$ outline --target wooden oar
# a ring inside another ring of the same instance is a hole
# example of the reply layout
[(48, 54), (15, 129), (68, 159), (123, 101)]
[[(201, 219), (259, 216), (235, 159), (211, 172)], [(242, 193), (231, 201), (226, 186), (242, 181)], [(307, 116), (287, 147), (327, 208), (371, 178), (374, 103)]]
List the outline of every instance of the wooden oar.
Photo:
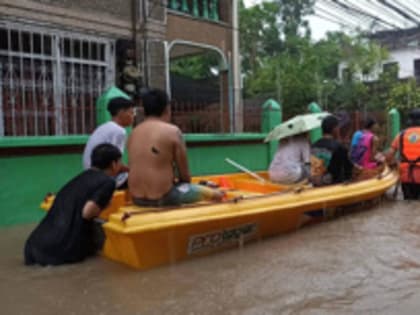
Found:
[(265, 179), (254, 172), (253, 172), (245, 167), (234, 161), (228, 158), (225, 158), (226, 163), (227, 162), (238, 169), (246, 173), (256, 179), (263, 183), (267, 182), (266, 181)]

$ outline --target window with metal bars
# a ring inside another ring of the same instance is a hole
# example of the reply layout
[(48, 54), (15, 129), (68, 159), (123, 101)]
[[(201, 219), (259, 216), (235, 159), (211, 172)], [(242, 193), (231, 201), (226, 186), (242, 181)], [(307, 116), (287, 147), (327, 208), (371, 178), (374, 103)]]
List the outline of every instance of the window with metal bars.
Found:
[(383, 65), (383, 72), (388, 74), (395, 78), (398, 78), (398, 74), (399, 66), (398, 62), (389, 62), (384, 64)]
[(417, 81), (419, 81), (420, 79), (420, 59), (415, 59), (414, 62), (414, 74)]
[(96, 125), (96, 100), (105, 89), (114, 83), (114, 41), (109, 39), (15, 23), (0, 21), (0, 136), (41, 136), (87, 134), (91, 133)]
[(168, 0), (167, 4), (168, 8), (198, 17), (209, 19), (216, 21), (220, 20), (220, 0)]

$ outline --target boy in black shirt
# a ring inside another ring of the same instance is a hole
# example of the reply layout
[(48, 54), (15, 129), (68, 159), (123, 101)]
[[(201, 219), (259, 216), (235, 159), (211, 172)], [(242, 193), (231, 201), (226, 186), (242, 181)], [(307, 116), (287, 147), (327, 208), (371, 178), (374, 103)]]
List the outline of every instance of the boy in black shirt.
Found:
[(49, 212), (31, 234), (25, 245), (24, 253), (26, 265), (38, 264), (43, 265), (55, 265), (78, 262), (89, 256), (94, 255), (99, 248), (94, 239), (93, 234), (94, 224), (93, 220), (107, 205), (112, 197), (115, 187), (115, 182), (113, 178), (119, 171), (121, 167), (121, 151), (112, 144), (103, 143), (94, 148), (91, 155), (92, 167), (78, 175), (69, 182), (59, 191)]
[(323, 133), (323, 137), (313, 144), (311, 150), (311, 180), (315, 186), (320, 186), (340, 183), (351, 179), (353, 166), (349, 159), (348, 151), (342, 144), (337, 141), (339, 121), (335, 116), (330, 115), (324, 118), (321, 125)]

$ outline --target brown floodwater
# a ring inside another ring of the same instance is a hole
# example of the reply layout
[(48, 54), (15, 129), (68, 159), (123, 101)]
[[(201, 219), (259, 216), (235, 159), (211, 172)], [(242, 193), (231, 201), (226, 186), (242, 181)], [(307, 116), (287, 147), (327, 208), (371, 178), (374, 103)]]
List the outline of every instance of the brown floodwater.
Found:
[(248, 244), (243, 247), (172, 265), (146, 271), (138, 271), (100, 257), (90, 259), (80, 264), (56, 267), (25, 267), (22, 263), (22, 250), (25, 239), (34, 226), (21, 226), (3, 229), (0, 241), (0, 314), (93, 314), (97, 315), (114, 314), (123, 315), (146, 314), (259, 314), (318, 314), (322, 315), (337, 314), (403, 314), (420, 314), (420, 202), (384, 201), (372, 210), (357, 213), (305, 228), (293, 233)]

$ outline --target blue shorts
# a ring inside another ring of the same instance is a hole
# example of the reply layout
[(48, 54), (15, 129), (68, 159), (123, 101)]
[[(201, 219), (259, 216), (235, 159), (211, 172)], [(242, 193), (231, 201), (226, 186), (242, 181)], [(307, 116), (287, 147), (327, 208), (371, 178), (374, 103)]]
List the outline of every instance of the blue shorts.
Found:
[(204, 197), (203, 190), (208, 188), (199, 185), (187, 183), (180, 183), (173, 186), (170, 191), (163, 196), (157, 200), (153, 200), (141, 198), (133, 197), (133, 201), (135, 205), (145, 207), (153, 207), (174, 206), (178, 206), (182, 204), (187, 204), (197, 202), (205, 198)]

